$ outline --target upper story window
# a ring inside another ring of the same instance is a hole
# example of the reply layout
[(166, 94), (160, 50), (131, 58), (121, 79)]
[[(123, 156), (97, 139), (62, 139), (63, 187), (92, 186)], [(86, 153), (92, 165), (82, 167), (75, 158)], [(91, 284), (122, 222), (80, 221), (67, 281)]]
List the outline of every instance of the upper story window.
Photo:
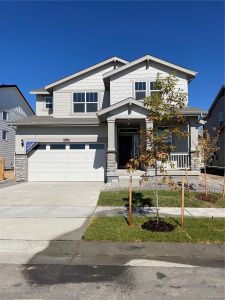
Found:
[(7, 140), (8, 139), (7, 135), (7, 131), (6, 130), (2, 130), (2, 140)]
[(46, 109), (53, 109), (53, 98), (51, 97), (46, 97), (45, 100)]
[(146, 96), (146, 82), (135, 82), (135, 99), (137, 100), (144, 99)]
[(222, 126), (224, 123), (224, 114), (225, 113), (221, 112), (219, 114), (219, 126)]
[(4, 120), (8, 120), (8, 112), (7, 111), (3, 111), (2, 114), (2, 119)]
[(156, 88), (155, 82), (150, 82), (150, 96), (160, 91), (160, 90)]
[(97, 112), (98, 106), (98, 93), (96, 92), (83, 92), (81, 93), (74, 93), (73, 96), (73, 112), (76, 113), (96, 112)]

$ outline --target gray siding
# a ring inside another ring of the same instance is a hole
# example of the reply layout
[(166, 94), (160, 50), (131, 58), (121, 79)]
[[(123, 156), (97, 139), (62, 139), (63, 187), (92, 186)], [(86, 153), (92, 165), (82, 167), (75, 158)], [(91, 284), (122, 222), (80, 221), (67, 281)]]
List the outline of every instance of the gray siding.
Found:
[[(222, 97), (218, 99), (213, 109), (209, 115), (207, 119), (207, 123), (206, 123), (205, 127), (209, 132), (212, 136), (213, 132), (213, 128), (218, 129), (219, 127), (219, 113), (223, 111), (225, 117), (225, 96), (222, 96)], [(219, 143), (220, 150), (218, 152), (215, 158), (211, 163), (212, 166), (225, 167), (225, 130), (224, 128), (221, 132)]]
[[(0, 156), (5, 158), (5, 169), (12, 169), (14, 166), (15, 142), (15, 131), (10, 125), (10, 123), (16, 120), (32, 115), (31, 111), (27, 107), (24, 102), (24, 100), (16, 88), (12, 87), (5, 87), (0, 89)], [(2, 133), (3, 129), (7, 131), (7, 140), (2, 140)], [(3, 120), (3, 111), (8, 111), (8, 120)]]

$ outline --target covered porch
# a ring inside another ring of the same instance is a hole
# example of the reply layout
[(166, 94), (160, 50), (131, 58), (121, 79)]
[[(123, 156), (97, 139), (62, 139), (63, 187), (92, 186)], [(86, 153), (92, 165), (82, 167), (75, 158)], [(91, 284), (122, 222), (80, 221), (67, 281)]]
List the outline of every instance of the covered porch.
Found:
[[(122, 177), (129, 176), (125, 167), (130, 158), (134, 157), (138, 158), (141, 153), (142, 138), (140, 133), (142, 129), (147, 129), (153, 127), (153, 123), (149, 122), (147, 118), (148, 110), (144, 107), (143, 102), (129, 98), (113, 105), (99, 112), (100, 121), (107, 122), (108, 130), (107, 157), (107, 182), (111, 182), (114, 180), (118, 180)], [(199, 175), (200, 166), (197, 158), (195, 154), (198, 141), (198, 117), (190, 115), (186, 117), (188, 121), (182, 129), (189, 133), (189, 138), (185, 139), (180, 139), (176, 137), (171, 137), (171, 142), (176, 148), (176, 152), (171, 153), (169, 159), (174, 164), (174, 168), (166, 166), (168, 175), (185, 175), (185, 169), (187, 169), (190, 175)], [(132, 174), (138, 178), (146, 171), (139, 169)], [(154, 170), (149, 169), (148, 172), (149, 176), (153, 176), (155, 174)]]

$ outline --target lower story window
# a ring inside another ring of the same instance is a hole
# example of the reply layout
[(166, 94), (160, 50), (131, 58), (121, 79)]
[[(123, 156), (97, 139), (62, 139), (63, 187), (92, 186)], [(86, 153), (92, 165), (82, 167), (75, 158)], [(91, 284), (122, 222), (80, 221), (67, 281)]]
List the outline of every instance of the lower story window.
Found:
[(168, 145), (172, 145), (172, 133), (170, 132), (165, 133), (165, 131), (169, 129), (169, 127), (157, 127), (157, 133), (158, 135), (162, 135), (165, 134), (165, 136), (164, 143)]
[(6, 130), (2, 130), (2, 140), (7, 140), (7, 131)]

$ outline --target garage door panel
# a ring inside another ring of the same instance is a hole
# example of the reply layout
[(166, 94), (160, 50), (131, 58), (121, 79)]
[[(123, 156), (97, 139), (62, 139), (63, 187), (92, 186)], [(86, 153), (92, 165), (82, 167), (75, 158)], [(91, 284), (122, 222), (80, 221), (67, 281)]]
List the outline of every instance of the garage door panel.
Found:
[(85, 149), (83, 150), (51, 150), (49, 151), (37, 150), (31, 154), (28, 160), (28, 180), (31, 181), (104, 181), (105, 175), (105, 150), (100, 149), (96, 150)]

